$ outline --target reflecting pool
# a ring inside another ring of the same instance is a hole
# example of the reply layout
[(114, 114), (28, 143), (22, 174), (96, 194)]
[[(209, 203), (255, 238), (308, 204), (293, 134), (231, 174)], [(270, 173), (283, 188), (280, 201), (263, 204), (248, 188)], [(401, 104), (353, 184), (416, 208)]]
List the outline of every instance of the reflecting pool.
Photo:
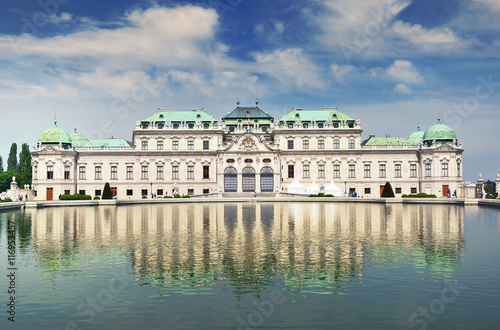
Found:
[[(498, 209), (469, 206), (336, 203), (201, 203), (97, 207), (54, 208), (0, 213), (0, 287), (2, 306), (0, 329), (316, 329), (495, 329), (500, 322), (500, 213)], [(15, 228), (15, 253), (9, 252), (9, 229)], [(12, 313), (10, 302), (13, 296), (15, 303), (15, 324), (8, 320)], [(15, 293), (9, 292), (13, 271)]]

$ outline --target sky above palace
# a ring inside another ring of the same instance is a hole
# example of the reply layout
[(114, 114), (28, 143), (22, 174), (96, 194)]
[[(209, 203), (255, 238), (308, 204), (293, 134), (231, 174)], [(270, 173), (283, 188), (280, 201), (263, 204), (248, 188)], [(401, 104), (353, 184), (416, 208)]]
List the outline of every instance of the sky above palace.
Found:
[(34, 144), (43, 130), (52, 126), (56, 115), (59, 126), (71, 132), (75, 126), (89, 138), (106, 137), (123, 137), (130, 140), (135, 121), (149, 116), (159, 108), (187, 109), (203, 108), (218, 119), (235, 108), (238, 97), (242, 106), (252, 106), (258, 97), (262, 109), (278, 119), (292, 108), (315, 109), (338, 106), (339, 110), (361, 121), (364, 139), (370, 134), (408, 137), (420, 125), (423, 131), (437, 122), (437, 118), (454, 129), (464, 148), (464, 175), (466, 180), (475, 181), (479, 174), (494, 180), (500, 169), (499, 119), (500, 91), (500, 1), (496, 0), (293, 0), (212, 0), (186, 1), (164, 0), (151, 1), (43, 0), (2, 0), (0, 4), (0, 111), (2, 122), (0, 150), (5, 166), (11, 142)]

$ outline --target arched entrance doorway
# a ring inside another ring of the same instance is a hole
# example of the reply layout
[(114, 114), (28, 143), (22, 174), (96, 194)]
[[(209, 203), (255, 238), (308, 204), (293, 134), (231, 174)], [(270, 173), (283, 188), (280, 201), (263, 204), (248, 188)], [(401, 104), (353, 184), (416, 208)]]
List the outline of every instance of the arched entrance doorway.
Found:
[(255, 174), (255, 170), (251, 167), (247, 167), (243, 169), (242, 176), (242, 188), (243, 192), (254, 192), (256, 187)]
[(232, 167), (229, 167), (225, 169), (224, 174), (224, 191), (227, 192), (237, 192), (237, 172), (236, 168)]
[(261, 177), (260, 182), (261, 192), (273, 192), (274, 182), (274, 173), (272, 168), (270, 167), (263, 167), (261, 171)]

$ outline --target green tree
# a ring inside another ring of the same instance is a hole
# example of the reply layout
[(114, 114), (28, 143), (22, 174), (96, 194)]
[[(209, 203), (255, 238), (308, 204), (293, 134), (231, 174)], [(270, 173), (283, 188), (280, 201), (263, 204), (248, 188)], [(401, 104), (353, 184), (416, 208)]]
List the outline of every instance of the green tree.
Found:
[(12, 143), (10, 150), (10, 151), (7, 164), (7, 171), (11, 171), (15, 172), (17, 169), (17, 145), (16, 143)]
[(21, 150), (19, 157), (19, 163), (17, 169), (18, 175), (19, 173), (19, 178), (18, 182), (20, 187), (23, 188), (25, 184), (32, 184), (32, 172), (31, 155), (28, 144), (24, 143)]
[(104, 200), (108, 199), (108, 200), (113, 198), (113, 195), (110, 186), (108, 182), (106, 182), (102, 195), (102, 199)]
[(12, 177), (17, 175), (17, 173), (11, 171), (7, 171), (0, 174), (0, 192), (4, 192), (9, 189), (10, 189), (10, 184), (12, 181)]
[(394, 192), (390, 183), (388, 182), (386, 182), (386, 183), (382, 192), (382, 193), (381, 197), (392, 198), (396, 197), (395, 196)]
[(3, 160), (1, 156), (0, 157), (0, 172), (1, 174), (4, 170), (3, 165)]

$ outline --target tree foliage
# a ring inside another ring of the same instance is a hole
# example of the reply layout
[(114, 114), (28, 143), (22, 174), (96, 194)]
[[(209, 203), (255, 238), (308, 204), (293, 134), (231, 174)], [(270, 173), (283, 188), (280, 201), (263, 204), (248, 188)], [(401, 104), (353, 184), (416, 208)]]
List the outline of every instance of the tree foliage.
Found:
[(16, 172), (17, 168), (17, 145), (16, 143), (12, 143), (10, 150), (10, 151), (7, 164), (7, 171), (9, 171)]
[(108, 182), (107, 181), (104, 187), (102, 195), (102, 199), (104, 200), (108, 199), (109, 200), (113, 198), (113, 194), (112, 193), (111, 188)]
[(391, 182), (386, 182), (386, 183), (382, 192), (382, 193), (381, 197), (392, 198), (396, 197), (395, 196), (394, 192), (390, 183)]
[(17, 167), (17, 172), (19, 176), (18, 184), (19, 182), (19, 187), (23, 188), (25, 184), (32, 184), (32, 172), (31, 155), (28, 144), (24, 143), (21, 150), (19, 158), (19, 163)]
[(10, 184), (12, 181), (12, 177), (17, 175), (18, 174), (12, 171), (7, 171), (5, 172), (0, 173), (0, 192), (4, 192), (10, 189)]
[(4, 172), (3, 161), (2, 157), (0, 155), (0, 173), (3, 173)]

